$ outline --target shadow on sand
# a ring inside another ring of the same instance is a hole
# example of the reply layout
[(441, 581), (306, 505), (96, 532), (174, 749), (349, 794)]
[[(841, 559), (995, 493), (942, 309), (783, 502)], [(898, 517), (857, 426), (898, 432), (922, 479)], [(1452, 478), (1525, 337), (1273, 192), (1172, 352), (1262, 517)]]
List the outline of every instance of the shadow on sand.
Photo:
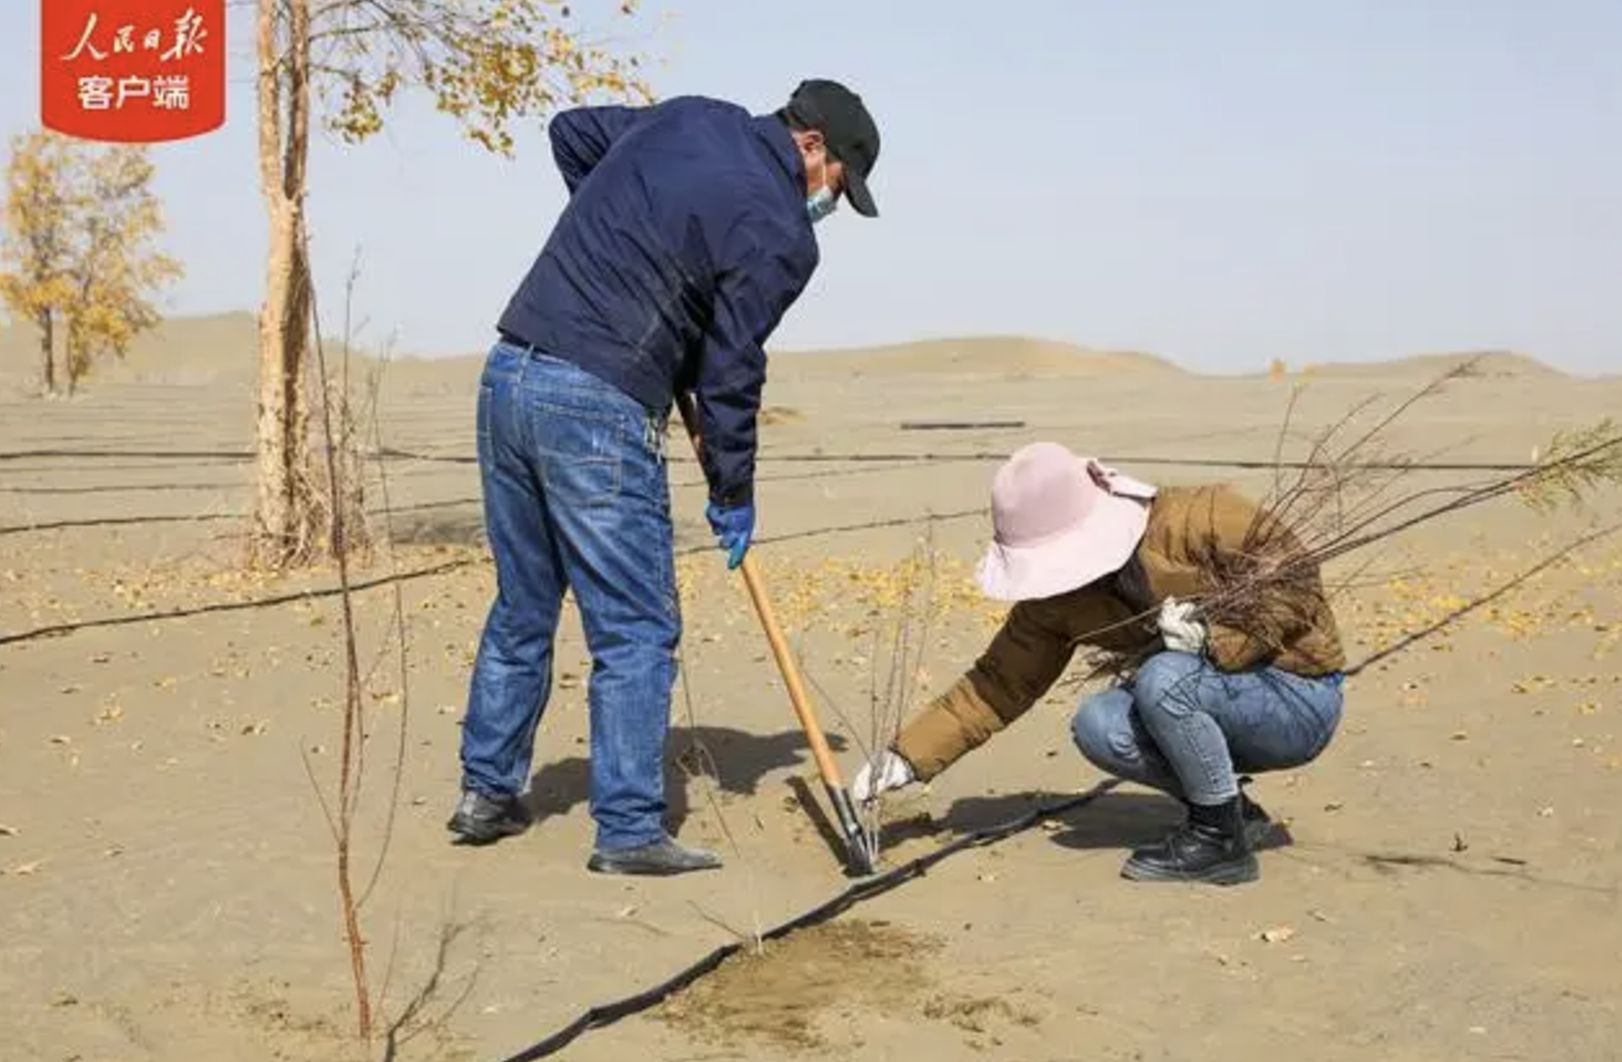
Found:
[[(1053, 817), (1049, 835), (1054, 844), (1071, 849), (1129, 848), (1156, 841), (1183, 818), (1181, 805), (1174, 799), (1157, 793), (1112, 791), (1084, 806)], [(1005, 823), (1046, 804), (1057, 802), (1075, 794), (1041, 791), (1023, 793), (960, 798), (940, 817), (922, 814), (888, 823), (883, 834), (885, 847), (921, 837), (964, 834)]]
[[(699, 775), (718, 775), (714, 782), (723, 793), (752, 796), (765, 776), (775, 770), (809, 765), (811, 761), (803, 733), (796, 729), (763, 735), (717, 726), (679, 727), (672, 728), (666, 759), (667, 828), (674, 834), (680, 830), (692, 807), (689, 789)], [(587, 757), (573, 756), (545, 764), (533, 777), (527, 806), (538, 819), (563, 815), (589, 800), (590, 763)], [(847, 742), (836, 733), (827, 736), (835, 752), (844, 750)]]

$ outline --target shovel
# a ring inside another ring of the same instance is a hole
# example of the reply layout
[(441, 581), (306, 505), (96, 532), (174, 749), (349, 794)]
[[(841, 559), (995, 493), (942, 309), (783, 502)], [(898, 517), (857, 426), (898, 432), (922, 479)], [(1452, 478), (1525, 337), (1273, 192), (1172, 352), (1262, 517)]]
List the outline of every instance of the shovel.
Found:
[[(793, 708), (808, 742), (828, 798), (843, 834), (848, 866), (853, 874), (869, 875), (875, 872), (876, 846), (858, 819), (854, 805), (811, 703), (796, 662), (776, 617), (762, 577), (751, 553), (746, 553), (740, 565), (741, 574), (787, 689)], [(696, 453), (702, 461), (702, 439), (692, 394), (680, 394), (676, 404)]]

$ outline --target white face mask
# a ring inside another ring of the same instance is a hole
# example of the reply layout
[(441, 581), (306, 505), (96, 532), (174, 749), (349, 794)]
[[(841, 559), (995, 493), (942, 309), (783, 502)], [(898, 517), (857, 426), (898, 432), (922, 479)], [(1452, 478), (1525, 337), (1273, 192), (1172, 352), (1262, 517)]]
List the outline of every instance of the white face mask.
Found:
[(834, 213), (838, 205), (838, 198), (828, 186), (826, 174), (827, 165), (825, 157), (823, 163), (823, 186), (806, 198), (806, 208), (809, 219), (814, 224)]

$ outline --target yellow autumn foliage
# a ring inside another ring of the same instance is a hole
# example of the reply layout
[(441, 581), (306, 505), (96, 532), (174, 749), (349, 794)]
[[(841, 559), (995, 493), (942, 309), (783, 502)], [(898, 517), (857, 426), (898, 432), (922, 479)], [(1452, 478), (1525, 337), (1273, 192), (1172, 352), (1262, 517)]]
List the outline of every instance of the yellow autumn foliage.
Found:
[[(438, 109), (456, 120), (469, 138), (491, 151), (510, 155), (514, 146), (512, 122), (599, 98), (652, 102), (652, 89), (640, 75), (642, 57), (620, 52), (590, 38), (568, 5), (546, 0), (317, 0), (310, 7), (313, 84), (331, 104), (326, 124), (345, 141), (360, 142), (382, 131), (385, 113), (401, 87), (418, 86), (430, 92)], [(635, 15), (635, 3), (614, 4), (616, 18)]]
[(65, 326), (65, 365), (68, 391), (72, 392), (101, 355), (123, 356), (140, 333), (156, 325), (161, 318), (151, 300), (158, 289), (182, 275), (180, 264), (151, 246), (164, 227), (161, 204), (151, 189), (154, 168), (145, 149), (136, 147), (97, 147), (43, 131), (14, 137), (8, 166), (4, 240), (0, 240), (0, 296), (14, 315), (37, 324), (41, 334), (42, 377), (47, 391), (56, 390), (55, 332), (59, 323)]

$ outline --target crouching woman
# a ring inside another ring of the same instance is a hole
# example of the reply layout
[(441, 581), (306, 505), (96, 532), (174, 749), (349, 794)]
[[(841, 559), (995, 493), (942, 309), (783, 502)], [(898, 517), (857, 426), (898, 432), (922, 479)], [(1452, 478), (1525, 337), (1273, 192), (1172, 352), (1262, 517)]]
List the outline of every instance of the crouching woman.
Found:
[(1078, 646), (1087, 645), (1137, 662), (1128, 680), (1083, 701), (1071, 724), (1075, 743), (1087, 759), (1107, 773), (1166, 792), (1186, 805), (1185, 821), (1160, 843), (1132, 852), (1122, 876), (1141, 881), (1247, 882), (1259, 874), (1254, 850), (1274, 828), (1263, 811), (1240, 792), (1240, 776), (1310, 763), (1327, 747), (1341, 717), (1344, 656), (1318, 573), (1285, 528), (1271, 525), (1255, 504), (1225, 485), (1155, 489), (1048, 442), (1021, 449), (996, 475), (991, 492), (995, 537), (977, 571), (984, 593), (1015, 604), (989, 648), (966, 675), (904, 726), (893, 746), (859, 772), (852, 790), (859, 800), (938, 774), (1031, 708), (1066, 671)]

